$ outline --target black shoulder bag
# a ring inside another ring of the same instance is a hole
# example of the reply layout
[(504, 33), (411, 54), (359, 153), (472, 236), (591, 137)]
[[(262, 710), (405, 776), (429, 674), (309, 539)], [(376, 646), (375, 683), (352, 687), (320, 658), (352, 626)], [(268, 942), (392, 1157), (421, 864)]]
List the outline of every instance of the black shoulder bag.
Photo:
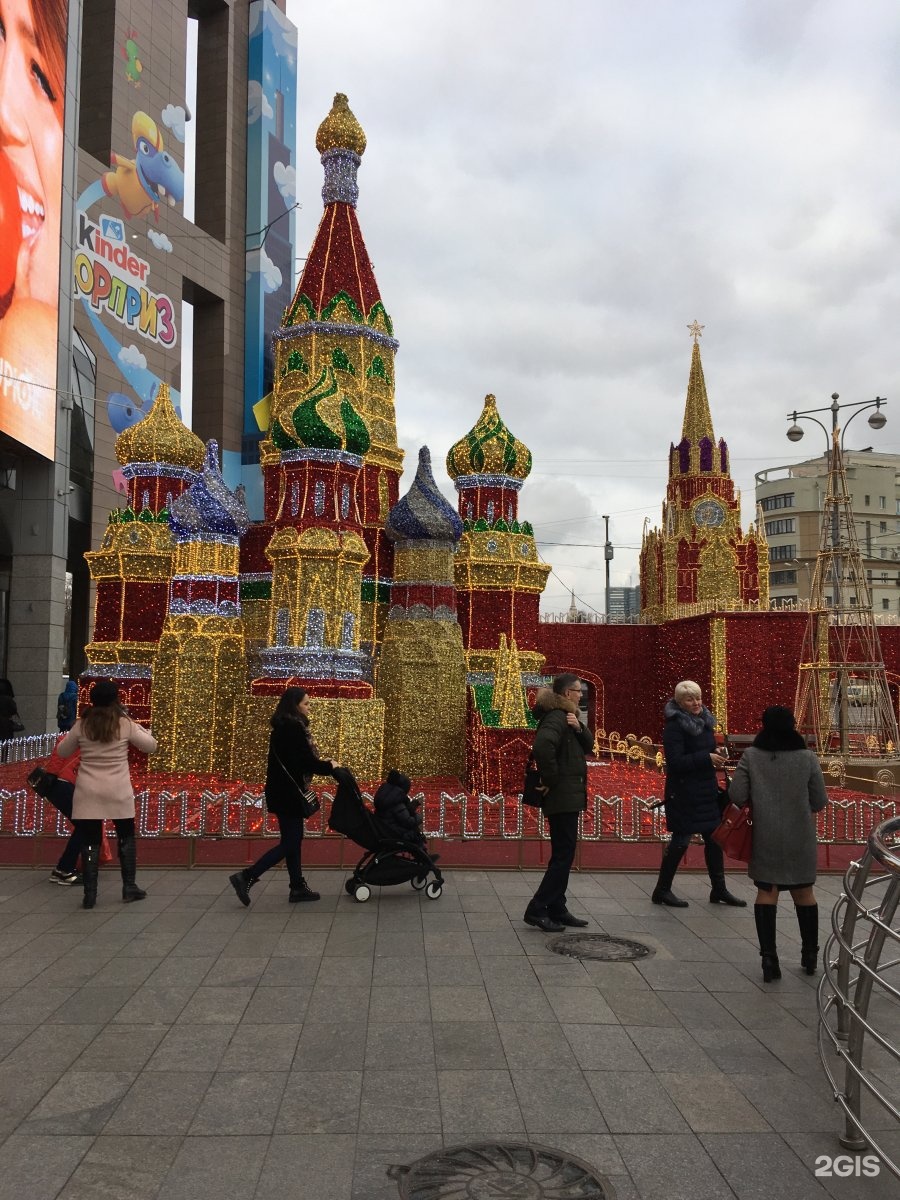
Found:
[(273, 751), (273, 756), (285, 774), (297, 789), (299, 796), (301, 817), (305, 820), (315, 815), (320, 809), (320, 803), (314, 792), (301, 786), (288, 770), (278, 755)]

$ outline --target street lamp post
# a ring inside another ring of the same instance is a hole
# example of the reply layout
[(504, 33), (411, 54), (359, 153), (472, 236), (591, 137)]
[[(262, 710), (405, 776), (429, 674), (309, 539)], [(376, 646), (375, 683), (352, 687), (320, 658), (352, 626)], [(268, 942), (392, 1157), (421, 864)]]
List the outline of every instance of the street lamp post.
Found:
[[(886, 398), (876, 397), (873, 401), (839, 404), (839, 393), (832, 393), (832, 405), (821, 408), (788, 413), (787, 418), (793, 422), (786, 432), (788, 439), (795, 443), (802, 439), (805, 431), (798, 423), (798, 419), (808, 420), (818, 424), (825, 434), (827, 443), (826, 454), (835, 454), (843, 450), (846, 431), (851, 421), (860, 413), (870, 408), (875, 408), (868, 419), (869, 426), (876, 431), (885, 427), (887, 418), (880, 408), (887, 403)], [(836, 559), (836, 568), (833, 573), (835, 590), (833, 601), (836, 610), (842, 606), (842, 597), (840, 591), (842, 575), (840, 553), (838, 512), (835, 507), (832, 512), (831, 531), (832, 548)], [(831, 436), (825, 426), (813, 413), (831, 412)], [(838, 424), (838, 412), (850, 409), (854, 410), (841, 429)]]
[[(873, 409), (867, 421), (872, 430), (880, 430), (886, 423), (886, 416), (881, 410), (886, 401), (882, 396), (866, 402), (839, 404), (839, 395), (833, 392), (830, 406), (786, 414), (791, 423), (785, 435), (796, 444), (805, 434), (798, 420), (810, 420), (822, 429), (828, 444), (829, 474), (825, 508), (830, 511), (830, 528), (823, 522), (814, 588), (810, 598), (810, 623), (802, 657), (797, 697), (798, 721), (802, 719), (815, 729), (819, 754), (825, 752), (836, 721), (840, 754), (846, 755), (850, 750), (849, 677), (860, 671), (869, 682), (872, 693), (881, 656), (870, 603), (866, 614), (859, 598), (867, 593), (842, 458), (844, 438), (851, 421), (862, 412)], [(896, 724), (887, 691), (883, 662), (877, 690), (885, 695), (891, 716), (884, 719), (873, 711), (872, 734), (878, 733), (880, 743), (896, 742)], [(844, 573), (849, 573), (849, 603), (854, 612), (844, 611)], [(869, 628), (853, 642), (851, 628), (860, 622)], [(830, 606), (826, 602), (824, 587), (828, 571), (833, 592)], [(832, 661), (829, 630), (837, 639), (839, 652)], [(815, 414), (831, 412), (831, 431)], [(838, 413), (849, 409), (851, 414), (841, 429), (838, 423)], [(860, 657), (860, 646), (864, 643), (868, 652)], [(827, 709), (829, 716), (823, 724), (823, 711)], [(841, 521), (846, 524), (842, 541)], [(807, 706), (812, 710), (807, 721)]]
[(602, 518), (605, 523), (605, 544), (604, 548), (605, 568), (605, 607), (607, 624), (610, 620), (610, 564), (613, 558), (614, 554), (613, 546), (609, 539), (609, 516), (605, 514)]

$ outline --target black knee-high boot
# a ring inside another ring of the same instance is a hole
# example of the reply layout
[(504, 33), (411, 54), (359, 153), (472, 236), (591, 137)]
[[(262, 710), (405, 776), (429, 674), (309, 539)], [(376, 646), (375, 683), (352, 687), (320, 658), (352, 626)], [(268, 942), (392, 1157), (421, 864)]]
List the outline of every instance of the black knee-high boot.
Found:
[(801, 958), (801, 966), (809, 976), (815, 974), (817, 968), (819, 947), (818, 942), (818, 904), (810, 905), (796, 905), (796, 912), (802, 941)]
[(96, 903), (98, 883), (99, 855), (99, 846), (91, 846), (84, 844), (81, 849), (83, 884), (84, 893), (82, 907), (86, 909), (92, 909)]
[(754, 914), (762, 963), (763, 978), (766, 983), (781, 978), (780, 968), (777, 951), (776, 933), (777, 905), (768, 905), (754, 904)]
[(686, 851), (687, 845), (670, 842), (664, 854), (657, 882), (651, 897), (653, 903), (665, 905), (671, 907), (688, 907), (688, 902), (678, 898), (671, 890), (672, 883), (679, 865)]
[(724, 869), (724, 856), (721, 847), (709, 837), (704, 843), (704, 854), (711, 885), (709, 903), (722, 903), (729, 906), (746, 907), (746, 901), (738, 898), (728, 891), (726, 884)]
[(118, 850), (122, 883), (122, 900), (127, 903), (141, 900), (145, 898), (147, 893), (136, 886), (136, 841), (134, 837), (123, 837), (118, 839)]

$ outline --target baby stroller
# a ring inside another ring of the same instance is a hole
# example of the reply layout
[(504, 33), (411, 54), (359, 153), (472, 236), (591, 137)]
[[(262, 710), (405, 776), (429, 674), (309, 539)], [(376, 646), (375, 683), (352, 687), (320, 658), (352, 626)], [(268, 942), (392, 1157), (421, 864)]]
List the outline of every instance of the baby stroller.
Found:
[(330, 828), (344, 835), (364, 849), (365, 853), (356, 865), (352, 875), (345, 883), (346, 892), (361, 903), (370, 899), (372, 886), (391, 886), (407, 882), (416, 890), (423, 890), (429, 899), (438, 899), (442, 893), (443, 877), (431, 858), (421, 846), (386, 835), (373, 812), (367, 807), (352, 772), (345, 768), (336, 768), (334, 777), (338, 784), (328, 823)]

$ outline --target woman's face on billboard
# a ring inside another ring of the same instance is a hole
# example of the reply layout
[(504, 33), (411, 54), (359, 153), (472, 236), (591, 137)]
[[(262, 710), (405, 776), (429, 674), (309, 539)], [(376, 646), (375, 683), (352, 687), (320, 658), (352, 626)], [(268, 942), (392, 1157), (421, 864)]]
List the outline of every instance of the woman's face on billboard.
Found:
[(48, 59), (37, 44), (30, 0), (0, 0), (0, 146), (9, 160), (17, 184), (21, 218), (22, 243), (18, 259), (15, 294), (17, 298), (31, 298), (54, 306), (58, 303), (64, 99), (60, 87), (51, 81)]

